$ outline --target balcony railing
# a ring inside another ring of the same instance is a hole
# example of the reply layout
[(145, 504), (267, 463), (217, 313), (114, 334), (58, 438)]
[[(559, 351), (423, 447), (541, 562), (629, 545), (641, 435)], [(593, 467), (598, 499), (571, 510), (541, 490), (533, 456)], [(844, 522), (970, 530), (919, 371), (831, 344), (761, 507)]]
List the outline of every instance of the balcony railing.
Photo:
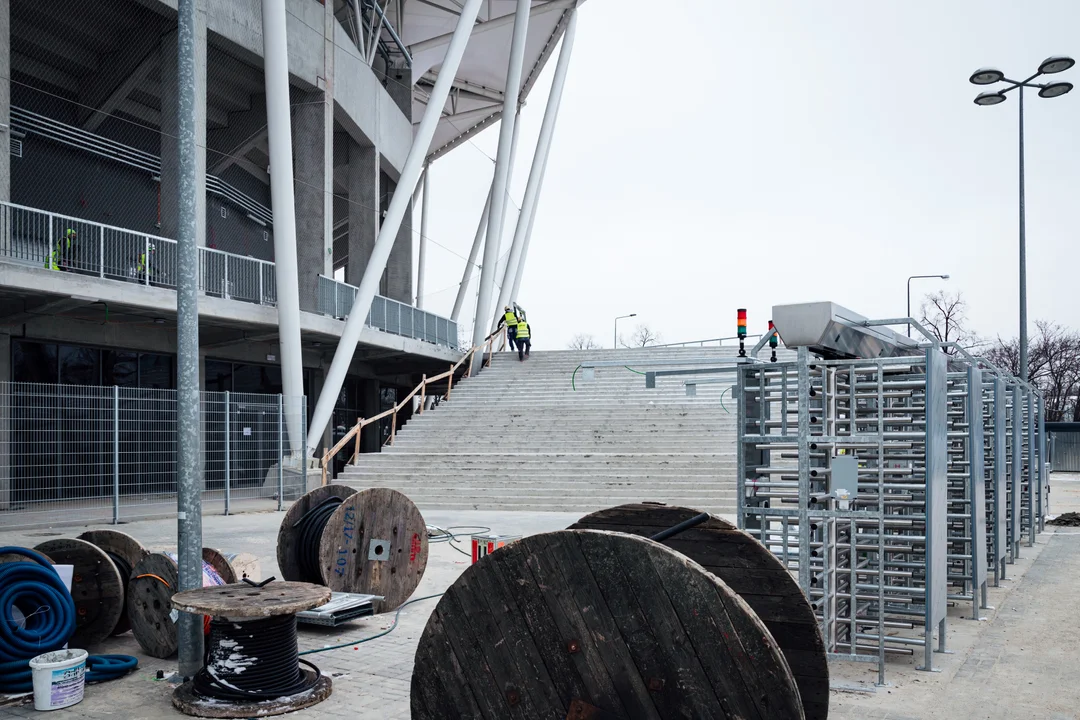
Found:
[[(177, 276), (177, 244), (174, 240), (9, 203), (0, 203), (0, 257), (32, 266), (156, 287), (175, 288)], [(211, 248), (199, 247), (199, 288), (207, 295), (271, 306), (276, 305), (276, 280), (274, 263), (224, 252)], [(68, 230), (75, 231), (69, 242)]]
[[(442, 346), (453, 348), (458, 348), (458, 331), (456, 322), (382, 296), (375, 296), (366, 321), (367, 325), (389, 333), (420, 340)], [(318, 311), (322, 314), (341, 319), (347, 318), (352, 307), (357, 291), (356, 287), (320, 275), (318, 279)]]

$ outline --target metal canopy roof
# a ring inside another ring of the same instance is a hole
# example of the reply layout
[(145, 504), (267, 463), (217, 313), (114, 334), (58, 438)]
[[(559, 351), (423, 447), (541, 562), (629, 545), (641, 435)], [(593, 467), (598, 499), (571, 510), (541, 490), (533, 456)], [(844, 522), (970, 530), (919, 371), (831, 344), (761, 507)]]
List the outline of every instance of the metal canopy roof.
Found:
[[(457, 74), (453, 91), (443, 110), (443, 116), (429, 151), (429, 160), (439, 157), (501, 118), (516, 0), (485, 0)], [(405, 0), (401, 38), (412, 56), (413, 86), (412, 120), (419, 122), (426, 108), (426, 101), (435, 82), (460, 10), (460, 0)], [(562, 37), (567, 19), (567, 10), (575, 6), (575, 0), (532, 0), (532, 13), (529, 24), (519, 101), (523, 104), (544, 66)]]

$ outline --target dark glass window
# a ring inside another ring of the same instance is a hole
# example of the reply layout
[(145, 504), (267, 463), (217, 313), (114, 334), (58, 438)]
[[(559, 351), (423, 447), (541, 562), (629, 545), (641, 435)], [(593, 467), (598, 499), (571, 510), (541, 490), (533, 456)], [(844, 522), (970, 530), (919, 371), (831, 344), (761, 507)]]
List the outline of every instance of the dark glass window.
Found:
[(233, 391), (239, 393), (279, 394), (282, 390), (280, 368), (276, 366), (266, 366), (235, 364), (233, 368)]
[(205, 361), (205, 369), (206, 379), (205, 386), (208, 391), (222, 392), (233, 391), (232, 363), (228, 362), (212, 360)]
[(13, 382), (42, 383), (57, 384), (58, 376), (57, 345), (47, 344), (17, 340), (12, 343), (13, 352), (11, 378)]
[(104, 350), (102, 354), (102, 384), (108, 386), (116, 385), (124, 387), (136, 387), (138, 383), (138, 352)]
[(59, 349), (59, 358), (60, 362), (59, 379), (60, 384), (79, 385), (99, 385), (101, 382), (100, 351), (95, 348), (61, 345)]
[(139, 355), (139, 386), (143, 388), (168, 389), (174, 389), (173, 374), (173, 360), (171, 356), (144, 353)]

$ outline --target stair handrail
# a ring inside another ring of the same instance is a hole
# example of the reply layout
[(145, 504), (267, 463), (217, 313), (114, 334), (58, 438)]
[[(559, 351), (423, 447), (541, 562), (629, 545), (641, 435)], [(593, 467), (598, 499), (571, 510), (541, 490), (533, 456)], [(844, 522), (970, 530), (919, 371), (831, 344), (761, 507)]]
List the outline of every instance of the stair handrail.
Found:
[(328, 468), (335, 457), (353, 440), (355, 447), (349, 461), (354, 465), (358, 463), (362, 430), (367, 426), (392, 415), (391, 433), (385, 445), (393, 445), (396, 435), (397, 415), (419, 392), (421, 399), (418, 414), (423, 415), (427, 397), (427, 386), (446, 381), (447, 389), (442, 398), (449, 399), (452, 390), (454, 378), (458, 370), (468, 361), (469, 365), (462, 379), (472, 377), (476, 352), (482, 349), (481, 367), (490, 366), (490, 359), (496, 338), (501, 338), (499, 352), (507, 347), (507, 337), (506, 328), (502, 327), (489, 335), (482, 344), (474, 346), (446, 371), (431, 377), (424, 374), (420, 383), (394, 406), (369, 418), (358, 418), (357, 422), (332, 448), (325, 449), (321, 459), (322, 485), (328, 484)]

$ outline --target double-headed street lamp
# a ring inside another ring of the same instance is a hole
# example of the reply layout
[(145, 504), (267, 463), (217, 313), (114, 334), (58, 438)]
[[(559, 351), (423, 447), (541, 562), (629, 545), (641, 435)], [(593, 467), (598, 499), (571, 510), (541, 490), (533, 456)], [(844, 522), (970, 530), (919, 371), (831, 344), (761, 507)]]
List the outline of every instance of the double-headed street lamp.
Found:
[(617, 337), (617, 325), (619, 320), (634, 317), (636, 317), (636, 313), (616, 317), (614, 323), (615, 328), (614, 335), (613, 347), (617, 349), (618, 342)]
[(1055, 74), (1070, 69), (1075, 63), (1074, 59), (1063, 56), (1052, 56), (1043, 61), (1035, 74), (1022, 81), (1007, 79), (1001, 71), (993, 68), (978, 69), (968, 80), (975, 85), (991, 85), (1002, 81), (1010, 85), (1003, 90), (982, 92), (973, 100), (977, 105), (988, 106), (1000, 104), (1007, 99), (1005, 94), (1019, 87), (1019, 276), (1020, 280), (1019, 299), (1020, 326), (1019, 335), (1019, 377), (1027, 381), (1028, 371), (1026, 273), (1025, 206), (1023, 107), (1024, 88), (1038, 88), (1038, 96), (1045, 98), (1059, 97), (1073, 90), (1073, 85), (1067, 82), (1037, 83), (1033, 81), (1043, 75)]
[[(910, 284), (912, 279), (931, 278), (937, 278), (947, 280), (951, 277), (947, 274), (941, 275), (921, 275), (909, 276), (907, 280), (907, 318), (911, 319), (911, 299)], [(911, 327), (910, 322), (907, 325), (907, 336), (911, 338)]]

